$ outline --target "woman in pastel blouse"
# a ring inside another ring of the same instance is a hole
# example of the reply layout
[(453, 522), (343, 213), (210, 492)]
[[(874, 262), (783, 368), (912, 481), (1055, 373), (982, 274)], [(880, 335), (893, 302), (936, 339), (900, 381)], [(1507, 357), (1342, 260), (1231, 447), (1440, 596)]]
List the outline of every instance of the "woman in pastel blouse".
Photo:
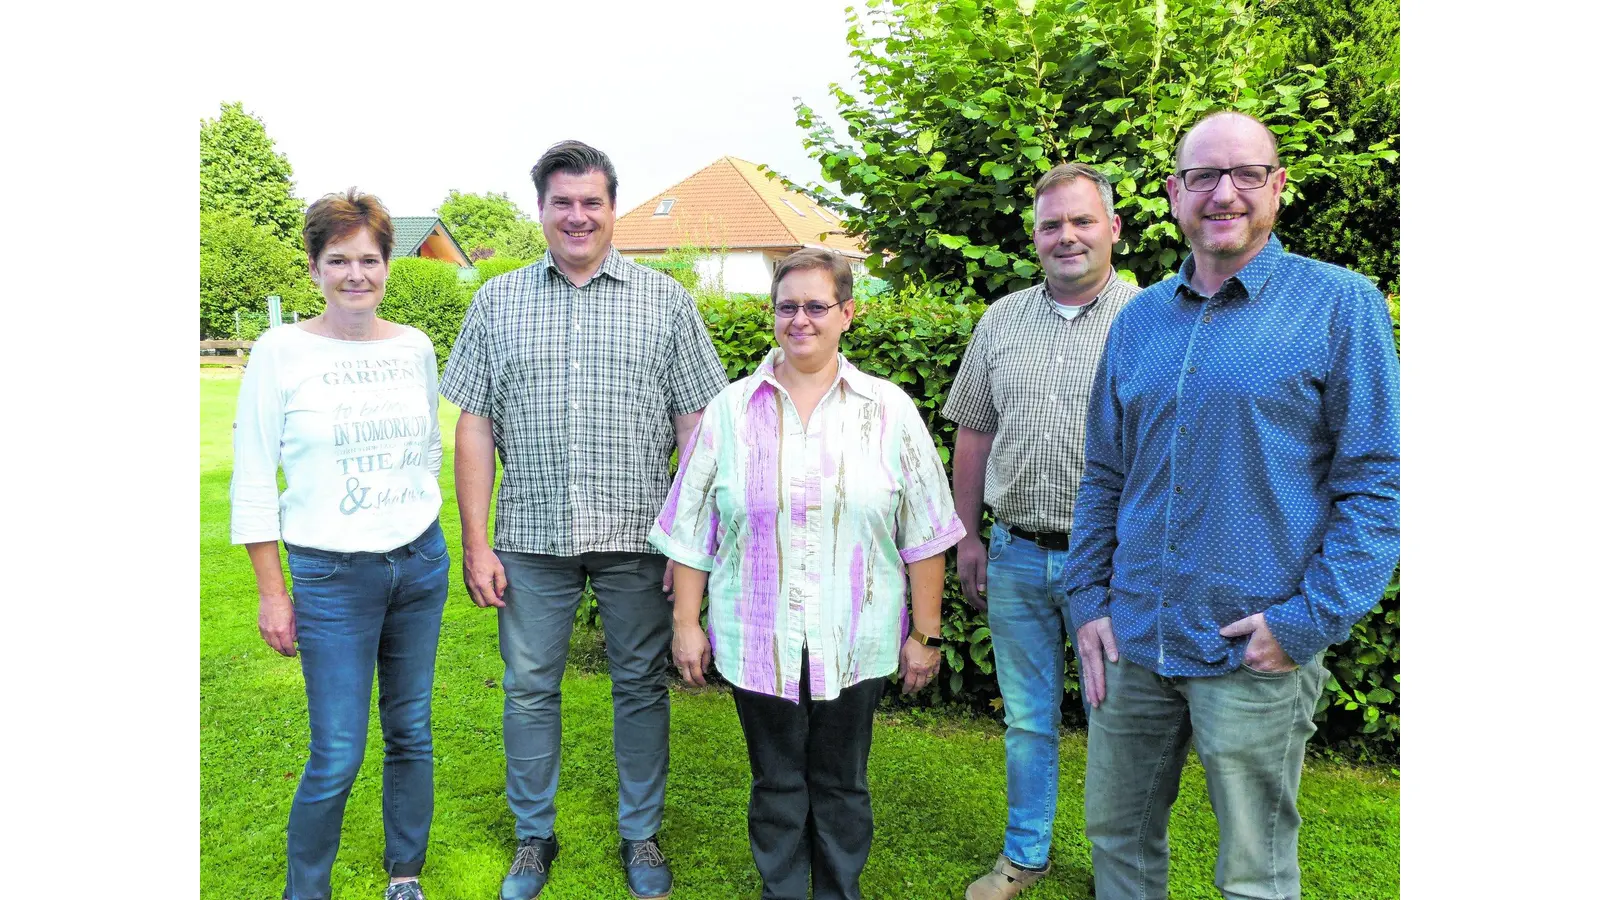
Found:
[[(852, 898), (856, 899), (873, 832), (866, 773), (874, 708), (897, 669), (906, 692), (918, 691), (937, 674), (945, 551), (963, 536), (937, 450), (913, 401), (894, 384), (862, 373), (839, 353), (839, 339), (855, 315), (848, 259), (809, 248), (792, 254), (776, 267), (772, 291), (777, 345), (754, 374), (729, 386), (708, 405), (649, 540), (675, 563), (674, 661), (687, 682), (700, 685), (711, 661), (731, 684), (753, 774), (748, 823), (751, 849), (768, 898)], [(709, 592), (709, 637), (699, 624), (701, 598)]]
[[(383, 802), (388, 900), (423, 900), (417, 877), (424, 864), (433, 804), (431, 693), (442, 611), (448, 591), (449, 556), (439, 524), (441, 440), (437, 411), (437, 363), (431, 340), (418, 330), (379, 318), (393, 241), (392, 221), (377, 198), (351, 191), (327, 195), (309, 208), (303, 233), (311, 274), (326, 299), (325, 311), (308, 321), (270, 329), (256, 342), (242, 381), (234, 429), (235, 460), (231, 491), (233, 543), (246, 545), (260, 593), (258, 627), (265, 642), (286, 657), (301, 656), (308, 707), (311, 749), (288, 816), (286, 899), (327, 899), (346, 800), (364, 758), (374, 669), (379, 681), (379, 712), (385, 743)], [(293, 595), (283, 581), (279, 543), (287, 550)], [(281, 467), (288, 487), (280, 494), (276, 474)]]

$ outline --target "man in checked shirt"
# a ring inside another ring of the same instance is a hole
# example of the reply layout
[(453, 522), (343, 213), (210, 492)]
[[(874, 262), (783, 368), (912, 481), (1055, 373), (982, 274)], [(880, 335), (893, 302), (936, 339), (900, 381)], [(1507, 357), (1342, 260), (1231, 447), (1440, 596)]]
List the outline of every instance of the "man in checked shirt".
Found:
[[(958, 572), (966, 599), (980, 609), (987, 608), (997, 675), (1005, 705), (1008, 819), (1002, 852), (992, 870), (967, 888), (967, 900), (1002, 900), (1013, 897), (1048, 873), (1057, 795), (1059, 740), (1066, 646), (1072, 635), (1062, 574), (1073, 523), (1073, 497), (1083, 471), (1084, 423), (1094, 374), (1112, 322), (1138, 287), (1115, 276), (1110, 256), (1121, 231), (1110, 184), (1096, 169), (1068, 162), (1046, 172), (1035, 185), (1033, 241), (1046, 277), (1045, 283), (1006, 296), (991, 306), (975, 329), (943, 414), (958, 424), (952, 493), (967, 535), (957, 546)], [(982, 504), (992, 509), (995, 523), (987, 549), (979, 536)]]
[(1399, 556), (1399, 372), (1387, 304), (1369, 281), (1355, 272), (1288, 253), (1273, 232), (1286, 175), (1272, 132), (1250, 116), (1228, 112), (1206, 117), (1179, 142), (1166, 193), (1192, 251), (1176, 275), (1142, 291), (1120, 314), (1107, 340), (1087, 419), (1084, 474), (1076, 501), (1076, 527), (1065, 578), (1088, 700), (1096, 706), (1090, 721), (1085, 789), (1086, 822), (1098, 900), (1168, 896), (1168, 820), (1191, 744), (1199, 756), (1220, 835), (1214, 885), (1227, 900), (1300, 898), (1297, 792), (1312, 717), (1329, 675), (1322, 658), (1379, 599)]
[[(667, 668), (671, 635), (670, 570), (645, 539), (669, 489), (668, 458), (674, 445), (683, 448), (708, 402), (728, 381), (691, 296), (671, 278), (623, 259), (611, 245), (617, 178), (606, 154), (571, 140), (549, 148), (531, 171), (549, 252), (535, 264), (491, 279), (476, 293), (440, 383), (443, 395), (463, 409), (456, 431), (455, 469), (467, 588), (478, 607), (497, 607), (506, 699), (503, 721), (508, 802), (516, 819), (517, 851), (501, 891), (502, 900), (528, 900), (542, 891), (559, 848), (554, 831), (561, 730), (560, 689), (576, 607), (586, 582), (598, 600), (613, 683), (615, 761), (618, 768), (620, 855), (629, 890), (637, 898), (667, 897), (673, 880), (656, 838), (662, 819), (668, 758)], [(492, 547), (486, 527), (497, 450), (504, 467)]]

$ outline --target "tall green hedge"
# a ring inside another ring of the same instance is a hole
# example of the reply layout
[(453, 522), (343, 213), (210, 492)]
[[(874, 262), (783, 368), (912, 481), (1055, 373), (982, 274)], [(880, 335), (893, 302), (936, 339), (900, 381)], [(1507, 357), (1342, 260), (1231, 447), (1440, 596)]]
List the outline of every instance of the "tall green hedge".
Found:
[(429, 336), (435, 347), (441, 374), (448, 359), (476, 285), (460, 281), (458, 266), (447, 262), (423, 258), (401, 257), (392, 260), (380, 314), (383, 318), (417, 328)]
[[(986, 306), (899, 295), (858, 301), (857, 316), (840, 349), (862, 370), (896, 383), (917, 402), (942, 458), (948, 467), (954, 446), (956, 426), (939, 415), (969, 339)], [(1366, 758), (1388, 758), (1397, 752), (1399, 731), (1399, 572), (1378, 607), (1354, 628), (1350, 641), (1330, 649), (1326, 664), (1333, 675), (1316, 714), (1320, 743)], [(986, 616), (964, 602), (953, 563), (948, 567), (943, 607), (945, 658), (936, 689), (905, 702), (920, 704), (963, 704), (989, 711), (1001, 709)], [(704, 293), (696, 301), (729, 379), (750, 375), (774, 343), (770, 309), (765, 297)], [(464, 285), (453, 295), (454, 271), (434, 276), (426, 260), (396, 260), (385, 305), (388, 316), (404, 321), (388, 304), (402, 295), (407, 309), (420, 301), (424, 284), (456, 312), (434, 315), (434, 330), (410, 320), (435, 336), (442, 365), (455, 336), (473, 285)], [(1064, 716), (1082, 722), (1075, 660), (1069, 663)], [(580, 618), (597, 621), (591, 598), (580, 609)], [(992, 519), (985, 512), (985, 537)]]
[[(917, 402), (946, 466), (954, 447), (956, 426), (939, 415), (971, 334), (986, 307), (899, 296), (858, 302), (858, 316), (841, 343), (841, 349), (860, 369), (898, 384)], [(1321, 743), (1367, 758), (1389, 758), (1397, 749), (1399, 730), (1399, 572), (1378, 607), (1354, 628), (1350, 641), (1330, 649), (1326, 663), (1333, 675), (1316, 715)], [(943, 609), (945, 660), (936, 690), (906, 702), (927, 704), (962, 703), (986, 710), (1001, 710), (986, 616), (964, 602), (953, 562), (948, 567)], [(730, 380), (750, 374), (773, 343), (770, 312), (764, 298), (709, 297), (700, 297), (699, 306)], [(1075, 660), (1069, 664), (1064, 712), (1069, 721), (1082, 718)], [(985, 512), (985, 537), (992, 519)]]

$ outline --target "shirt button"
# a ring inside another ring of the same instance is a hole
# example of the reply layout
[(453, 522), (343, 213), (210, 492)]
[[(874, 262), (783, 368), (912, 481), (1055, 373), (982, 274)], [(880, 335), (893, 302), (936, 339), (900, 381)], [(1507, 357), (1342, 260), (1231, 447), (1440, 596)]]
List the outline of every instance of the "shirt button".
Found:
[[(1192, 374), (1196, 372), (1196, 367), (1190, 366), (1188, 370), (1189, 373)], [(576, 368), (576, 363), (573, 367)]]
[(1183, 489), (1181, 485), (1175, 486), (1175, 493), (1180, 495), (1183, 493)]
[(1170, 607), (1170, 601), (1164, 599), (1161, 604), (1164, 609)]
[(1208, 314), (1203, 317), (1203, 322), (1209, 324), (1212, 320), (1212, 315)]
[(1178, 430), (1180, 435), (1186, 435), (1187, 431), (1186, 426), (1180, 425)]
[(1050, 440), (1051, 435), (1047, 433), (1043, 435), (1043, 439), (1046, 441)]
[(1176, 543), (1169, 543), (1168, 548), (1169, 552), (1176, 552)]
[(1057, 362), (1060, 363), (1064, 363), (1064, 356), (1058, 356), (1057, 358)]
[(579, 403), (574, 399), (571, 403), (571, 408), (575, 410), (579, 408)]
[(1049, 402), (1056, 402), (1058, 396), (1052, 393), (1049, 397)]

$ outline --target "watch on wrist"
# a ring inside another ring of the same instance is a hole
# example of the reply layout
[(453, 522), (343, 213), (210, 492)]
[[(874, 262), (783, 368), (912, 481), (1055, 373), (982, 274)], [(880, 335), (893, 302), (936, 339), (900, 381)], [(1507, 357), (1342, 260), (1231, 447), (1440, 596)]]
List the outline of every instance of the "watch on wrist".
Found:
[(931, 636), (923, 634), (913, 626), (909, 635), (910, 639), (925, 646), (936, 648), (942, 647), (944, 642), (941, 637)]

